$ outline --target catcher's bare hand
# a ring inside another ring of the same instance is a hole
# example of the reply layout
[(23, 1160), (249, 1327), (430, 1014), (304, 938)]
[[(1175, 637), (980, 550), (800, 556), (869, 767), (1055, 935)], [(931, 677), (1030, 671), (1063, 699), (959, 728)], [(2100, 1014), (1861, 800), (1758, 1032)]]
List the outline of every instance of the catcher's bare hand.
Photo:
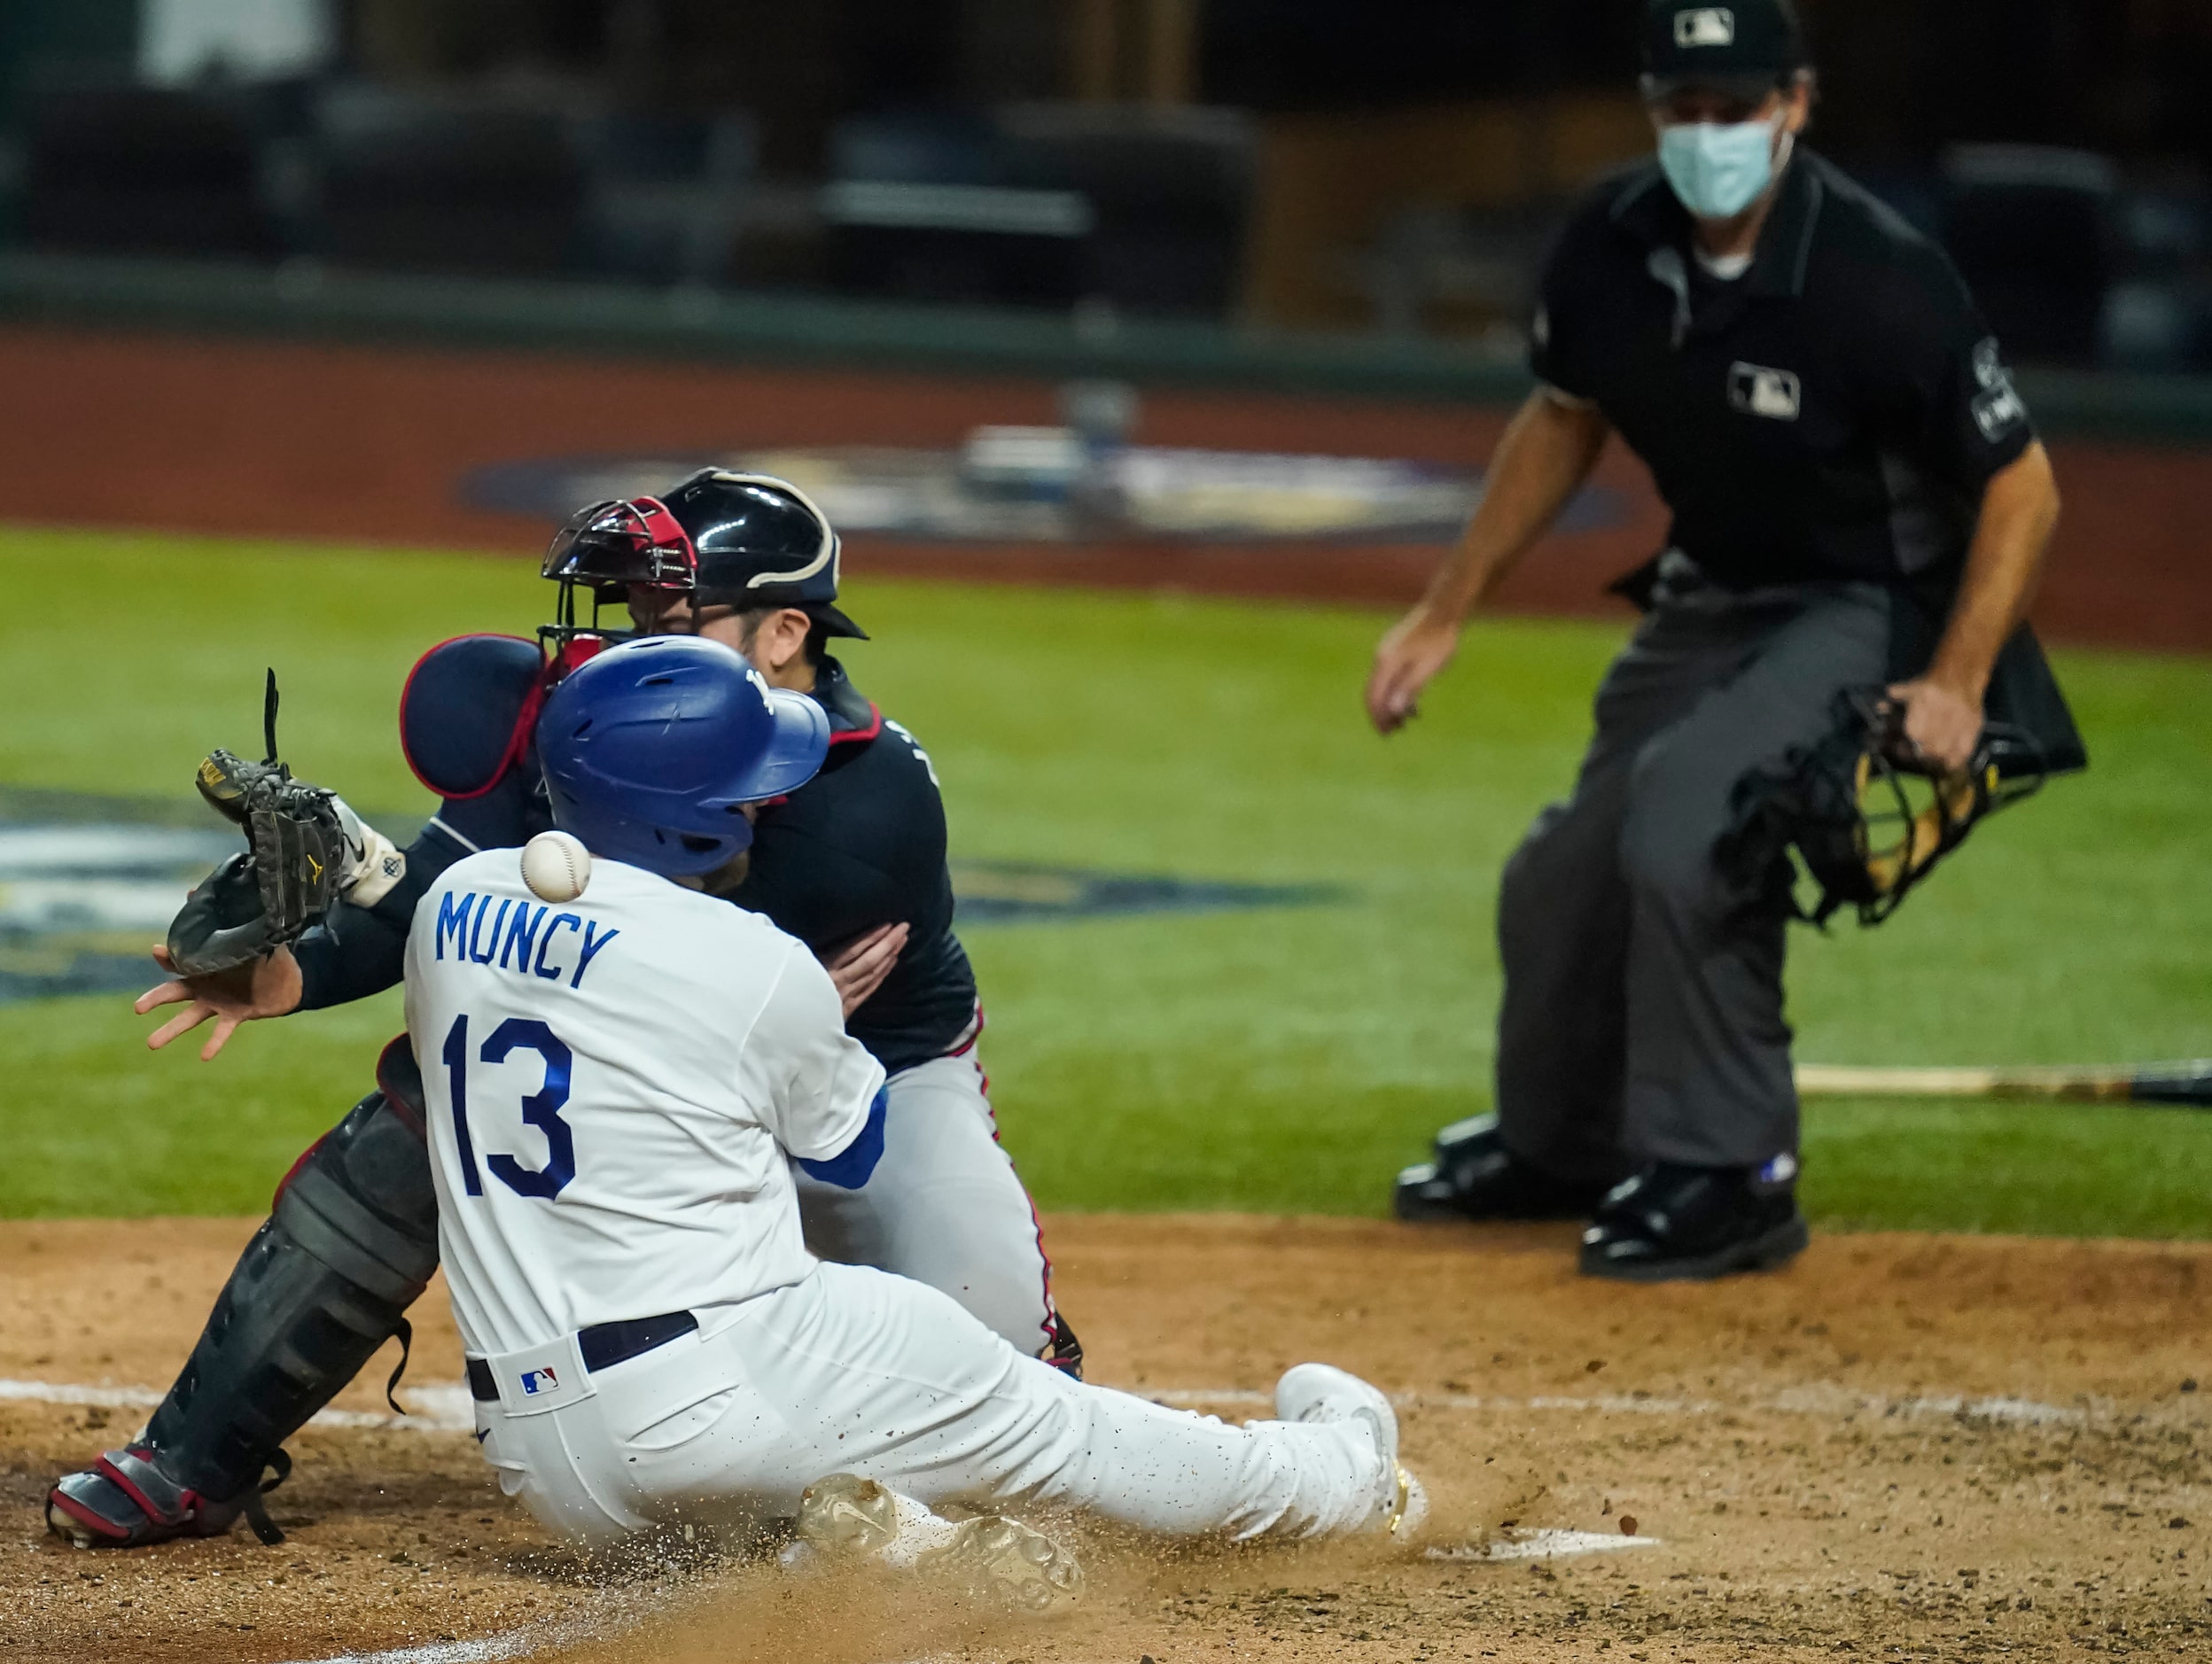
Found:
[[(304, 990), (298, 961), (288, 949), (280, 947), (250, 964), (225, 972), (167, 980), (149, 990), (135, 1002), (135, 1011), (143, 1015), (166, 1005), (185, 1006), (147, 1038), (148, 1049), (160, 1050), (189, 1030), (212, 1020), (214, 1025), (200, 1054), (202, 1061), (213, 1061), (242, 1023), (284, 1015), (298, 1008)], [(153, 947), (153, 958), (165, 971), (175, 968), (165, 945)]]
[(1966, 768), (1981, 737), (1984, 717), (1979, 702), (1943, 683), (1928, 677), (1892, 685), (1887, 692), (1904, 710), (1904, 735), (1919, 757), (1944, 772), (1955, 774)]
[(876, 928), (822, 960), (841, 999), (844, 1014), (848, 1018), (876, 992), (894, 966), (910, 935), (910, 927), (902, 921)]
[(1388, 735), (1417, 714), (1417, 700), (1428, 683), (1451, 662), (1460, 641), (1460, 625), (1435, 616), (1424, 605), (1411, 611), (1387, 633), (1378, 646), (1364, 697), (1367, 712), (1378, 733)]

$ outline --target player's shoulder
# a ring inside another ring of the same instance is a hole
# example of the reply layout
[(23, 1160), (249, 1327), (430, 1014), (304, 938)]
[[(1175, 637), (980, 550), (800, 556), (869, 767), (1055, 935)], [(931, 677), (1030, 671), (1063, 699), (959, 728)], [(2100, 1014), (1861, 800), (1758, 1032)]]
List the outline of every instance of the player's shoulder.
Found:
[(1911, 259), (1938, 252), (1935, 240), (1881, 197), (1826, 157), (1806, 149), (1796, 163), (1806, 170), (1811, 183), (1820, 194), (1821, 233)]
[(726, 899), (625, 863), (596, 859), (579, 906), (589, 907), (595, 901), (611, 912), (666, 930), (671, 941), (683, 944), (702, 957), (727, 952), (739, 953), (750, 961), (766, 963), (799, 944), (764, 915), (731, 904)]
[(1891, 306), (1918, 299), (1946, 303), (1964, 292), (1963, 282), (1943, 245), (1890, 204), (1824, 157), (1809, 152), (1800, 159), (1811, 187), (1819, 193), (1817, 252), (1839, 292), (1873, 306)]
[(510, 848), (489, 848), (468, 853), (442, 869), (432, 890), (481, 889), (501, 879), (520, 883), (520, 851)]
[(819, 795), (937, 798), (939, 786), (933, 761), (914, 732), (863, 696), (835, 659), (828, 657), (822, 667), (814, 696), (831, 717), (830, 744), (817, 781), (824, 789)]
[(487, 793), (510, 770), (527, 747), (531, 727), (544, 689), (544, 663), (538, 645), (523, 638), (490, 634), (455, 637), (432, 647), (416, 663), (401, 692), (400, 722), (403, 751), (411, 769), (424, 785), (442, 797), (464, 799)]
[[(442, 915), (449, 921), (457, 916), (464, 899), (504, 887), (510, 890), (520, 882), (519, 851), (510, 848), (492, 848), (468, 853), (444, 867), (425, 888), (416, 904), (415, 916), (417, 921), (432, 921)], [(424, 939), (424, 930), (419, 929), (410, 935), (410, 943)]]
[(1670, 189), (1656, 159), (1647, 158), (1610, 168), (1588, 186), (1569, 208), (1557, 233), (1556, 245), (1561, 250), (1590, 251), (1618, 244), (1638, 245), (1640, 229), (1647, 215), (1671, 213)]

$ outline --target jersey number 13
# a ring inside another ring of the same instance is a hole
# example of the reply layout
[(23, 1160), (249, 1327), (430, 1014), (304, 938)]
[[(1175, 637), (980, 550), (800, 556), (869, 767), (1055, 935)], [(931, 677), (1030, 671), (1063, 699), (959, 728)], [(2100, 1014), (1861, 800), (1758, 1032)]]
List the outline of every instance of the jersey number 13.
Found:
[[(572, 1130), (560, 1115), (570, 1096), (572, 1052), (542, 1021), (509, 1017), (483, 1041), (478, 1055), (485, 1065), (503, 1064), (517, 1051), (534, 1052), (544, 1063), (541, 1089), (521, 1099), (522, 1119), (543, 1134), (548, 1155), (543, 1168), (526, 1168), (510, 1154), (489, 1153), (482, 1163), (496, 1178), (519, 1195), (551, 1201), (574, 1178), (575, 1155)], [(443, 1046), (442, 1059), (448, 1071), (451, 1104), (466, 1194), (482, 1196), (483, 1183), (468, 1122), (469, 1018), (464, 1014), (456, 1017)]]

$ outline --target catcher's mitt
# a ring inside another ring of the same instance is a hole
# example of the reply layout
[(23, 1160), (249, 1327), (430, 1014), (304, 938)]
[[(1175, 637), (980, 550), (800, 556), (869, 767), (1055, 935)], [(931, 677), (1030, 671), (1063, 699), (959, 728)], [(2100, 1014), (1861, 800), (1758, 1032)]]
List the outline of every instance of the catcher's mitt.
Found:
[(359, 851), (349, 845), (342, 805), (332, 793), (292, 779), (289, 767), (276, 760), (274, 738), (275, 681), (271, 674), (268, 703), (269, 758), (257, 764), (217, 749), (200, 763), (195, 781), (202, 798), (244, 830), (248, 848), (225, 860), (191, 892), (168, 929), (167, 946), (174, 968), (180, 976), (207, 975), (243, 966), (293, 940), (326, 914), (356, 863)]
[[(1834, 728), (1819, 743), (1792, 750), (1779, 765), (1750, 771), (1733, 789), (1731, 824), (1715, 848), (1720, 867), (1746, 894), (1780, 899), (1792, 915), (1821, 925), (1846, 904), (1855, 906), (1863, 926), (1886, 920), (1940, 859), (1961, 844), (1981, 818), (2037, 790), (2046, 774), (2042, 750), (2023, 729), (1989, 722), (1967, 766), (1954, 774), (1935, 774), (1904, 737), (1901, 710), (1878, 689), (1849, 688), (1836, 696)], [(1809, 900), (1798, 897), (1800, 867), (1816, 892)]]

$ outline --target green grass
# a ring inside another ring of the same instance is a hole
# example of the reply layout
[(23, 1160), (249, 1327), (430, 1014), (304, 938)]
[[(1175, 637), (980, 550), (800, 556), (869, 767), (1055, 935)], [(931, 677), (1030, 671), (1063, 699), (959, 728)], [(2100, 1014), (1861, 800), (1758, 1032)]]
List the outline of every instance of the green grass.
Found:
[[(1364, 728), (1356, 696), (1380, 617), (1344, 610), (861, 581), (852, 608), (878, 635), (848, 655), (861, 684), (927, 743), (943, 776), (960, 855), (1340, 888), (1335, 906), (1209, 916), (1153, 916), (968, 932), (992, 1020), (985, 1050), (1008, 1143), (1045, 1207), (1382, 1211), (1390, 1174), (1440, 1123), (1485, 1106), (1497, 983), (1490, 918), (1497, 869), (1536, 807), (1567, 783), (1616, 628), (1523, 621), (1484, 625), (1410, 733), (1385, 745)], [(2200, 854), (2212, 809), (2212, 679), (2198, 661), (2074, 653), (2060, 661), (2098, 766), (1977, 833), (1974, 846), (1881, 932), (1799, 936), (1791, 975), (1802, 1054), (1838, 1061), (2065, 1061), (2212, 1054), (2212, 870)], [(401, 678), (424, 645), (464, 629), (529, 629), (550, 596), (525, 564), (354, 550), (19, 531), (0, 533), (0, 566), (14, 603), (0, 632), (0, 781), (92, 790), (178, 793), (206, 746), (256, 743), (261, 665), (274, 660), (284, 682), (286, 755), (363, 807), (418, 813), (428, 805), (399, 758), (392, 716)], [(246, 1031), (216, 1065), (138, 1047), (145, 1023), (117, 999), (0, 1007), (0, 1213), (58, 1215), (257, 1209), (293, 1154), (364, 1091), (373, 1049), (399, 1023), (392, 999)], [(2185, 1112), (1825, 1104), (1808, 1116), (1806, 1198), (1819, 1216), (1853, 1225), (2202, 1236), (2212, 1225), (2212, 1119)]]

